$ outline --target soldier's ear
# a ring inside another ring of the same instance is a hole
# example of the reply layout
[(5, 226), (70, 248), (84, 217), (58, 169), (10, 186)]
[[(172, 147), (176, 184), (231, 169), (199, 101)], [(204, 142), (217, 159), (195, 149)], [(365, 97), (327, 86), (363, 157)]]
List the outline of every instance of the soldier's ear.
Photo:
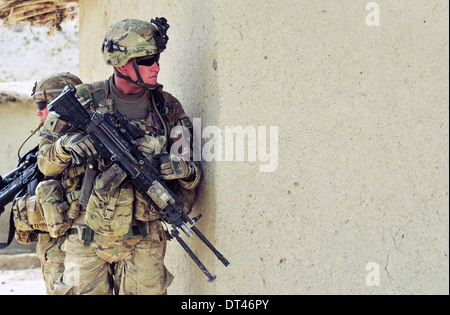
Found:
[(127, 76), (128, 74), (128, 72), (125, 66), (121, 66), (123, 67), (115, 67), (115, 69), (123, 75)]

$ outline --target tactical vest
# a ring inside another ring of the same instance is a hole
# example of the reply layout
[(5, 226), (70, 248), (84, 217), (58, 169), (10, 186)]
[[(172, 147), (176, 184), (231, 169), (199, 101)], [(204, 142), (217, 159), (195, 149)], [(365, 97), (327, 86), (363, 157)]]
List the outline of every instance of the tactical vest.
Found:
[[(64, 170), (61, 175), (61, 182), (57, 181), (48, 182), (41, 188), (40, 208), (44, 213), (46, 209), (51, 214), (44, 217), (53, 218), (46, 228), (50, 233), (52, 237), (62, 236), (74, 221), (78, 224), (85, 223), (98, 234), (108, 236), (119, 236), (126, 234), (133, 222), (143, 222), (155, 220), (160, 218), (156, 210), (132, 185), (120, 168), (112, 166), (110, 161), (99, 160), (98, 165), (98, 176), (88, 182), (94, 182), (92, 193), (86, 195), (85, 183), (86, 165), (79, 166), (73, 165)], [(166, 101), (161, 91), (153, 91), (150, 103), (153, 109), (146, 119), (131, 122), (144, 132), (145, 136), (137, 140), (139, 150), (151, 161), (153, 154), (161, 152), (167, 152), (170, 105)], [(80, 92), (80, 101), (87, 110), (109, 113), (114, 112), (114, 105), (112, 100), (108, 98), (109, 92), (109, 83), (107, 80), (85, 85), (86, 93)], [(177, 180), (167, 184), (183, 203), (186, 212), (189, 213), (196, 196), (194, 191), (181, 186)], [(55, 141), (57, 137), (67, 132), (68, 124), (55, 120), (52, 131), (57, 133), (55, 139), (49, 139)], [(81, 213), (85, 213), (85, 222), (75, 221)], [(189, 118), (185, 117), (179, 120), (183, 126), (188, 123), (190, 124)], [(81, 206), (80, 198), (85, 201), (86, 206)], [(62, 192), (62, 197), (54, 192)]]
[[(156, 209), (132, 186), (130, 181), (121, 169), (108, 161), (101, 160), (98, 164), (99, 175), (95, 178), (92, 192), (86, 207), (86, 224), (96, 233), (104, 236), (119, 237), (128, 233), (133, 220), (144, 222), (155, 220), (160, 218)], [(140, 151), (151, 161), (153, 154), (165, 152), (167, 148), (167, 114), (169, 110), (165, 101), (161, 107), (157, 105), (153, 98), (148, 101), (152, 107), (147, 111), (150, 113), (146, 119), (134, 120), (130, 122), (142, 130), (145, 136), (138, 141)], [(93, 110), (104, 113), (113, 113), (115, 107), (113, 101), (107, 97), (110, 93), (108, 80), (91, 83), (94, 106)], [(150, 94), (158, 94), (159, 104), (164, 100), (160, 92)]]

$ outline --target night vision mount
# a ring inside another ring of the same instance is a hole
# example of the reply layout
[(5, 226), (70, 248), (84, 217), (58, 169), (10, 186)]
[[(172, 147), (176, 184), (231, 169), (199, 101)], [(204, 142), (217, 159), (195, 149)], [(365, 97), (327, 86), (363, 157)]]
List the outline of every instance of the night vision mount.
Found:
[(160, 53), (166, 49), (166, 45), (169, 39), (167, 35), (167, 31), (170, 27), (171, 26), (167, 23), (167, 19), (163, 17), (159, 18), (159, 17), (154, 18), (156, 19), (151, 19), (151, 23), (155, 25), (157, 27), (157, 31), (155, 31), (153, 35), (156, 42), (156, 44), (158, 48), (158, 53)]

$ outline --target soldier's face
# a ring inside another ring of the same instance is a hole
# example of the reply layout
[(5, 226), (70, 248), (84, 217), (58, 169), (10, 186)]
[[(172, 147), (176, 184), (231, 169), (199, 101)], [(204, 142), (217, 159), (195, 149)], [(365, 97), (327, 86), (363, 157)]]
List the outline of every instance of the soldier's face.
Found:
[[(38, 106), (38, 110), (36, 114), (40, 119), (41, 122), (43, 123), (47, 117), (48, 115), (48, 109), (46, 105), (44, 108), (41, 104), (41, 106)], [(47, 103), (46, 99), (39, 99), (38, 102), (39, 103), (43, 104), (45, 101), (45, 105)]]
[[(160, 70), (160, 69), (159, 65), (155, 62), (150, 66), (142, 65), (138, 65), (138, 70), (145, 84), (157, 85), (157, 77)], [(123, 68), (126, 72), (126, 74), (124, 73), (126, 75), (130, 77), (133, 81), (137, 81), (137, 75), (133, 67), (133, 62), (131, 59)]]
[(156, 85), (157, 83), (157, 77), (160, 70), (159, 65), (155, 62), (153, 65), (149, 66), (144, 66), (138, 65), (138, 69), (142, 78), (143, 78), (144, 82), (144, 83), (149, 84)]

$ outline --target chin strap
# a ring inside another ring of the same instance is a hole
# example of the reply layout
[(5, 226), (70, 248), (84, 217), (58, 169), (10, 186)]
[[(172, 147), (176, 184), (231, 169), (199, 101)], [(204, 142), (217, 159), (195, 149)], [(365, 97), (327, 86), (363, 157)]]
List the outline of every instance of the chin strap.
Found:
[(117, 68), (114, 68), (115, 74), (120, 78), (125, 80), (129, 82), (137, 85), (142, 88), (147, 89), (154, 89), (158, 87), (158, 85), (148, 84), (144, 83), (138, 69), (138, 67), (135, 57), (133, 60), (133, 67), (137, 76), (138, 81), (134, 81), (129, 77), (124, 75), (117, 70)]

